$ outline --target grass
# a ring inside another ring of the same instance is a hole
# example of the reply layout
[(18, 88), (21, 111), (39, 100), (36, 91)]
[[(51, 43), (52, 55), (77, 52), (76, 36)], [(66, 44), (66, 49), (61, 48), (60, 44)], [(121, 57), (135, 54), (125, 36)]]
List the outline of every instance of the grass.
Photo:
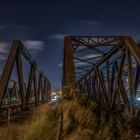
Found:
[(95, 103), (91, 101), (85, 106), (80, 102), (80, 103), (76, 101), (64, 100), (63, 102), (56, 105), (43, 105), (37, 108), (35, 112), (31, 115), (32, 117), (24, 122), (23, 124), (11, 124), (10, 126), (6, 127), (0, 128), (0, 140), (55, 140), (58, 129), (61, 111), (63, 112), (63, 139), (66, 140), (134, 140), (134, 134), (132, 130), (131, 125), (129, 125), (129, 121), (125, 116), (121, 116), (117, 114), (113, 115), (112, 116), (108, 122), (104, 117), (104, 114), (102, 114), (102, 118), (100, 118), (101, 113), (100, 115), (98, 108), (98, 107)]

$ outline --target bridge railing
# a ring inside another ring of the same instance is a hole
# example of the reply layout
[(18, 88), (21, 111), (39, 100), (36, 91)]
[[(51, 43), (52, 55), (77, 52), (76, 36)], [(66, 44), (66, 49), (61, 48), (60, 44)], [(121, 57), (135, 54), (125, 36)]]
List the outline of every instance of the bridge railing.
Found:
[(119, 106), (123, 105), (126, 109), (132, 113), (133, 115), (138, 113), (139, 108), (140, 92), (139, 94), (140, 88), (139, 82), (140, 76), (140, 49), (133, 39), (128, 36), (65, 36), (64, 46), (63, 77), (63, 87), (67, 87), (70, 92), (70, 96), (74, 97), (77, 90), (84, 93), (85, 100), (93, 100), (104, 108), (108, 110), (113, 110), (116, 105)]

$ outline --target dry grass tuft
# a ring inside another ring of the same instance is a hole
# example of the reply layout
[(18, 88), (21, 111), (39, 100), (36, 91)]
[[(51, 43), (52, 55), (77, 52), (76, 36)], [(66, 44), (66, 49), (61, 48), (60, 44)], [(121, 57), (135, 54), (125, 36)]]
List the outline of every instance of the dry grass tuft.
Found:
[[(43, 105), (39, 107), (38, 108), (32, 115), (32, 119), (27, 120), (23, 125), (17, 124), (19, 125), (12, 125), (8, 128), (7, 129), (3, 128), (0, 129), (3, 134), (4, 138), (0, 137), (0, 140), (51, 140), (55, 140), (59, 124), (60, 116), (62, 110), (63, 114), (63, 136), (64, 140), (133, 140), (134, 136), (132, 135), (132, 131), (128, 124), (128, 121), (121, 116), (122, 117), (118, 117), (116, 114), (109, 120), (111, 121), (106, 122), (106, 120), (103, 116), (105, 115), (103, 113), (102, 115), (102, 119), (98, 116), (100, 116), (99, 110), (98, 112), (98, 107), (95, 103), (91, 101), (85, 106), (79, 102), (75, 101), (65, 100), (63, 102), (56, 105)], [(4, 139), (6, 134), (9, 134), (6, 139)], [(14, 132), (17, 131), (16, 133)]]
[(57, 105), (51, 106), (53, 105), (47, 105), (43, 108), (41, 112), (39, 112), (38, 117), (35, 117), (32, 122), (28, 129), (31, 130), (26, 133), (25, 137), (21, 138), (21, 140), (44, 140), (48, 139), (46, 140), (51, 140), (55, 139), (57, 131), (57, 129), (59, 122), (59, 114), (58, 107)]

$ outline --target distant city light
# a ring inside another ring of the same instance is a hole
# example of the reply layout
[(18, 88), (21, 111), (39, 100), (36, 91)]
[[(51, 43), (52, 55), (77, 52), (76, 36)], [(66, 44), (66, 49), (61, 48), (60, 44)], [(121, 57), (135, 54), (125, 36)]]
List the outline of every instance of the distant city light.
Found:
[(50, 100), (55, 101), (56, 101), (56, 98), (54, 98)]

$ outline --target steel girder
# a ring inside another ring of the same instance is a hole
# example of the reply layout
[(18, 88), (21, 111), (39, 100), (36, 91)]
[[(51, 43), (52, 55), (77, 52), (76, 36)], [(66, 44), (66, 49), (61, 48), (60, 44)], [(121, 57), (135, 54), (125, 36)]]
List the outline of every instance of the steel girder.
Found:
[[(28, 51), (27, 51), (23, 45), (20, 41), (13, 41), (13, 42), (8, 58), (4, 67), (3, 74), (2, 72), (0, 83), (0, 105), (1, 109), (3, 105), (2, 103), (7, 91), (9, 80), (10, 82), (10, 77), (13, 67), (14, 64), (16, 60), (16, 62), (18, 77), (18, 81), (16, 85), (20, 86), (19, 87), (20, 104), (21, 104), (23, 109), (29, 105), (31, 97), (34, 96), (35, 101), (35, 104), (37, 104), (41, 101), (45, 101), (50, 99), (51, 89), (51, 85), (49, 81), (43, 72), (39, 70), (39, 74), (38, 74), (37, 70), (38, 71), (37, 65), (35, 61)], [(27, 85), (27, 89), (26, 91), (25, 85), (23, 71), (22, 60), (21, 55), (25, 58), (30, 65), (30, 72)], [(39, 79), (37, 82), (37, 76), (39, 75)], [(34, 95), (30, 94), (32, 93), (33, 90)], [(13, 87), (13, 92), (15, 88), (15, 87)], [(15, 84), (13, 85), (15, 86)]]
[[(122, 104), (133, 114), (135, 114), (136, 98), (138, 96), (139, 80), (139, 76), (140, 70), (139, 72), (140, 60), (140, 49), (133, 39), (128, 36), (66, 36), (64, 43), (64, 50), (63, 73), (63, 87), (65, 86), (73, 91), (79, 90), (84, 92), (86, 98), (94, 100), (95, 102), (104, 104), (105, 108), (110, 110), (116, 105)], [(76, 92), (72, 94), (73, 97)], [(93, 96), (87, 96), (91, 94)]]

